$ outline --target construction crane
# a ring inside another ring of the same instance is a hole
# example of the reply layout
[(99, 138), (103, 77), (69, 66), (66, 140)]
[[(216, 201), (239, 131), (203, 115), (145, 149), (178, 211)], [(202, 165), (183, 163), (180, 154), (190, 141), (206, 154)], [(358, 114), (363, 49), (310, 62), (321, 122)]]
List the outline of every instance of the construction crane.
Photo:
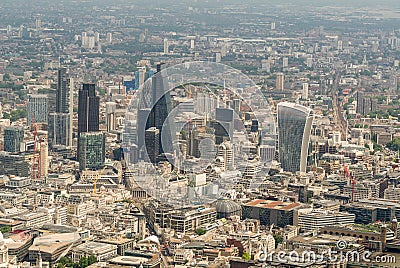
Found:
[[(36, 123), (32, 123), (34, 139), (34, 147), (33, 152), (34, 154), (32, 160), (32, 179), (34, 179), (34, 180), (40, 177), (40, 157), (38, 153), (37, 138), (37, 125)], [(34, 118), (32, 118), (32, 122), (34, 122)]]
[(353, 173), (351, 184), (352, 185), (351, 196), (351, 201), (354, 202), (354, 195), (356, 182), (356, 178)]
[(107, 168), (108, 166), (106, 165), (99, 171), (98, 176), (95, 177), (93, 181), (93, 194), (96, 195), (97, 193), (97, 182), (100, 178), (101, 176)]

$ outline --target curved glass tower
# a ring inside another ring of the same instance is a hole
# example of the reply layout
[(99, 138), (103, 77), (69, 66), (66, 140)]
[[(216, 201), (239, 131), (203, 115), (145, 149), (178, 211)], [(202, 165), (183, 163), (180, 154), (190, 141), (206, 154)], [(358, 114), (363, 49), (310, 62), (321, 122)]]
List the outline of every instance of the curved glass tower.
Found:
[(278, 112), (279, 157), (281, 165), (284, 171), (294, 172), (306, 172), (308, 148), (309, 144), (311, 128), (313, 117), (312, 109), (293, 103), (283, 102), (278, 104), (277, 108)]

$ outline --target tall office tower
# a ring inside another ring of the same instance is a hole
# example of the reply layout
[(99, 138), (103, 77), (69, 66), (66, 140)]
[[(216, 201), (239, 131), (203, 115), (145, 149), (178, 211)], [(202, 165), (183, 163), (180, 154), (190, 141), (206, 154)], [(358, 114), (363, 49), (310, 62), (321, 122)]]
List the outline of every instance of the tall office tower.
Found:
[(196, 40), (192, 39), (190, 41), (190, 49), (195, 49), (195, 41)]
[(150, 116), (148, 119), (150, 123), (149, 127), (155, 127), (160, 130), (160, 140), (162, 136), (163, 142), (159, 141), (158, 143), (160, 147), (159, 150), (160, 154), (167, 153), (173, 153), (173, 149), (172, 142), (173, 140), (171, 130), (171, 123), (169, 119), (167, 122), (167, 118), (172, 109), (170, 108), (172, 107), (170, 94), (168, 90), (168, 81), (166, 81), (162, 74), (162, 64), (157, 64), (157, 72), (152, 78), (152, 108)]
[(233, 99), (232, 104), (232, 108), (235, 112), (235, 113), (239, 114), (240, 113), (241, 101), (240, 99)]
[(234, 113), (233, 109), (227, 108), (216, 108), (216, 121), (214, 124), (215, 136), (215, 140), (216, 144), (220, 144), (231, 139), (229, 138), (232, 137), (233, 131), (233, 121)]
[(148, 128), (145, 132), (145, 141), (147, 154), (149, 158), (150, 162), (155, 163), (160, 152), (160, 142), (159, 144), (160, 138), (160, 130), (154, 127), (150, 127), (152, 128)]
[(285, 81), (284, 74), (282, 73), (277, 73), (276, 76), (276, 90), (279, 91), (283, 91), (284, 89), (284, 85)]
[(24, 135), (24, 131), (23, 127), (11, 126), (4, 128), (4, 151), (11, 152), (20, 152), (21, 143), (23, 142)]
[(285, 102), (280, 102), (277, 107), (278, 111), (278, 117), (279, 157), (281, 166), (285, 171), (294, 172), (306, 172), (308, 149), (311, 131), (313, 116), (312, 110), (306, 107), (297, 104)]
[(276, 24), (277, 23), (273, 22), (271, 24), (271, 30), (275, 30), (276, 28)]
[(35, 22), (35, 26), (36, 30), (40, 30), (42, 26), (42, 22), (40, 18), (36, 18)]
[(215, 54), (215, 61), (216, 63), (220, 63), (222, 58), (221, 54), (222, 53), (218, 52)]
[(66, 68), (62, 68), (58, 70), (57, 96), (56, 94), (56, 112), (59, 113), (67, 113), (72, 114), (73, 112), (73, 81), (72, 79), (68, 77)]
[(40, 167), (39, 174), (40, 172), (40, 178), (43, 178), (47, 176), (48, 174), (49, 161), (48, 160), (48, 145), (47, 141), (43, 140), (39, 143), (40, 148), (39, 149)]
[(110, 32), (106, 34), (106, 40), (110, 45), (112, 43), (113, 39), (112, 33)]
[(229, 141), (225, 141), (218, 146), (217, 153), (217, 157), (220, 157), (224, 164), (223, 169), (226, 170), (232, 170), (234, 166), (234, 150), (232, 145)]
[(95, 170), (101, 169), (103, 167), (105, 160), (105, 137), (104, 133), (100, 132), (84, 132), (80, 134), (79, 141), (78, 151), (79, 159), (79, 169), (82, 170), (88, 169)]
[(343, 51), (343, 41), (342, 40), (338, 40), (337, 45), (337, 49), (341, 51), (342, 49)]
[(55, 104), (55, 111), (49, 114), (49, 142), (50, 146), (59, 145), (72, 146), (72, 138), (73, 124), (72, 120), (73, 116), (73, 79), (69, 78), (67, 74), (67, 70), (64, 68), (60, 68), (58, 71), (58, 75), (57, 90)]
[(100, 98), (96, 95), (95, 88), (95, 84), (83, 84), (82, 88), (79, 90), (78, 105), (78, 135), (81, 133), (86, 132), (99, 131), (99, 106)]
[(290, 60), (286, 57), (284, 57), (283, 60), (283, 68), (287, 68), (288, 66), (288, 62), (289, 64), (288, 60)]
[(302, 98), (304, 99), (308, 99), (309, 88), (309, 84), (307, 83), (303, 83), (302, 86)]
[(142, 86), (146, 79), (146, 67), (138, 67), (138, 69), (135, 73), (135, 83), (134, 88), (137, 89), (139, 89), (141, 85)]
[(139, 109), (137, 115), (137, 124), (136, 129), (137, 137), (136, 137), (139, 155), (139, 159), (143, 159), (145, 148), (146, 150), (145, 143), (146, 145), (145, 137), (145, 133), (146, 129), (150, 128), (154, 123), (150, 120), (151, 110), (150, 108), (147, 108), (143, 109)]
[(83, 47), (87, 47), (88, 45), (88, 37), (86, 32), (82, 32), (81, 37), (81, 46)]
[(194, 102), (194, 106), (195, 112), (205, 116), (210, 117), (215, 114), (215, 112), (217, 105), (217, 99), (210, 96), (210, 94), (199, 92), (196, 97)]
[(116, 110), (116, 103), (114, 102), (107, 102), (106, 105), (106, 118), (107, 130), (108, 132), (113, 131), (116, 129), (116, 114), (115, 116)]
[(48, 122), (48, 100), (47, 95), (31, 94), (29, 96), (28, 94), (27, 109), (27, 125), (29, 126), (33, 123), (43, 123), (47, 124)]
[(164, 41), (164, 54), (169, 54), (169, 42), (167, 38), (165, 38)]
[(65, 113), (50, 113), (48, 120), (48, 133), (49, 145), (52, 147), (57, 145), (72, 146), (72, 130), (73, 132), (72, 115)]

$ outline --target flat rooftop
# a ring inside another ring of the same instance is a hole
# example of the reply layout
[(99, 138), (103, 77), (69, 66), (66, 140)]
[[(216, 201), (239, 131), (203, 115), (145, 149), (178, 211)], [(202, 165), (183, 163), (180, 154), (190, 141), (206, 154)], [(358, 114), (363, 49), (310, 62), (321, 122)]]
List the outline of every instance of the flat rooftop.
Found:
[(278, 201), (269, 200), (257, 199), (244, 204), (244, 206), (253, 207), (264, 208), (268, 209), (283, 210), (292, 210), (301, 206), (301, 204), (299, 203), (294, 203)]

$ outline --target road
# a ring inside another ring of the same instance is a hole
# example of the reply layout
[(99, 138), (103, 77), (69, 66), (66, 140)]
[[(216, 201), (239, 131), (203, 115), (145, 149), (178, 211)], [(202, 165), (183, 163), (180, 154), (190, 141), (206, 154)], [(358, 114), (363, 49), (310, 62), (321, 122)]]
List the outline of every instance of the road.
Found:
[(342, 139), (342, 140), (346, 139), (347, 135), (347, 121), (343, 113), (343, 103), (339, 103), (338, 94), (338, 89), (341, 77), (341, 72), (337, 70), (336, 74), (333, 87), (331, 92), (333, 104), (334, 118), (335, 129), (339, 131), (340, 131)]

